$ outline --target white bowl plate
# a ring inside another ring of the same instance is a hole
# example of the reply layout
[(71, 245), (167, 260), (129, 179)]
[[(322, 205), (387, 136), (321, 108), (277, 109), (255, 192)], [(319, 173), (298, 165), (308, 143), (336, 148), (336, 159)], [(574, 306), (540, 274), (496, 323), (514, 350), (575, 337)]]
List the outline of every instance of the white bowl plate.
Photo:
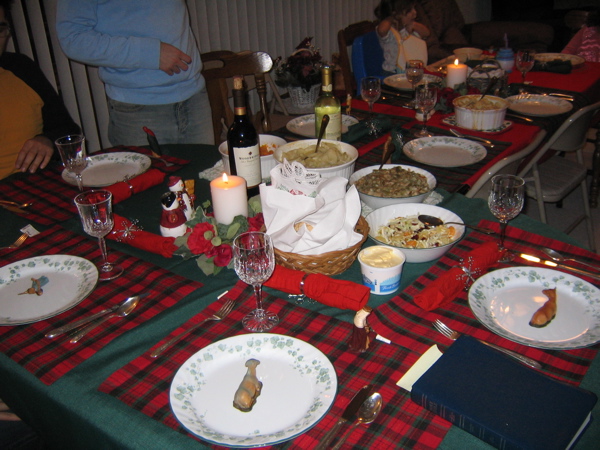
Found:
[[(147, 171), (151, 165), (151, 161), (148, 156), (134, 152), (115, 152), (98, 155), (89, 156), (87, 166), (82, 173), (82, 177), (83, 185), (87, 187), (105, 187), (137, 176)], [(77, 186), (77, 179), (75, 174), (65, 169), (62, 173), (62, 177), (67, 183)]]
[(530, 94), (521, 94), (506, 98), (509, 104), (508, 107), (511, 110), (524, 115), (542, 117), (554, 116), (566, 113), (572, 110), (573, 106), (571, 102), (554, 96)]
[(444, 136), (437, 136), (415, 139), (405, 144), (403, 150), (407, 157), (421, 163), (436, 167), (460, 167), (470, 165), (478, 162), (485, 158), (487, 154), (485, 147), (480, 144), (467, 139)]

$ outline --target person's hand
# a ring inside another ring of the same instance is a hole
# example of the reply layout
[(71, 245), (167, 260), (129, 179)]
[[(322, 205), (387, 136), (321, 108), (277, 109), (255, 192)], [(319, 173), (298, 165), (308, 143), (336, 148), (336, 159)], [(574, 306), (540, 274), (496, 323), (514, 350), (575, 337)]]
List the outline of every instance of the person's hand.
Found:
[(21, 420), (16, 414), (12, 413), (7, 405), (0, 399), (0, 421), (19, 421)]
[(18, 155), (15, 164), (15, 168), (20, 171), (33, 173), (40, 169), (44, 169), (50, 161), (54, 151), (53, 143), (49, 138), (40, 135), (26, 141), (23, 146)]
[(161, 42), (160, 49), (160, 60), (159, 69), (171, 76), (182, 71), (186, 71), (191, 61), (191, 57), (174, 46), (167, 43)]

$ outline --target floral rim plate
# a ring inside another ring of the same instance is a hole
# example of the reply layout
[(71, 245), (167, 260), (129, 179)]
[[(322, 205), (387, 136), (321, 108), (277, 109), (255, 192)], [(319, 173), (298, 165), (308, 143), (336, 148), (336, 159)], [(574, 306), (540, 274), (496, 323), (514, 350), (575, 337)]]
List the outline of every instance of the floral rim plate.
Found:
[(558, 115), (571, 111), (573, 107), (572, 103), (567, 100), (548, 95), (526, 94), (520, 94), (505, 98), (508, 102), (508, 108), (513, 111), (526, 115), (532, 116), (543, 117)]
[[(170, 391), (171, 408), (179, 422), (191, 433), (211, 443), (231, 447), (252, 447), (272, 445), (292, 439), (314, 426), (330, 409), (337, 391), (337, 377), (334, 367), (326, 356), (312, 345), (292, 337), (275, 334), (241, 334), (216, 342), (200, 350), (186, 361), (175, 374)], [(251, 411), (244, 413), (233, 407), (233, 397), (246, 372), (245, 362), (252, 358), (258, 359), (257, 376), (263, 384), (262, 391)]]
[(479, 133), (492, 134), (499, 134), (504, 132), (508, 130), (513, 124), (513, 122), (509, 120), (505, 120), (501, 126), (497, 128), (490, 130), (475, 130), (459, 126), (456, 122), (456, 118), (455, 114), (445, 117), (442, 121), (444, 124), (464, 130), (469, 131), (475, 131)]
[[(575, 276), (551, 269), (530, 267), (515, 267), (495, 270), (477, 279), (469, 290), (468, 299), (470, 307), (478, 320), (493, 332), (510, 340), (533, 347), (549, 349), (570, 349), (591, 346), (600, 341), (600, 304), (598, 300), (600, 293), (595, 286)], [(557, 290), (557, 315), (546, 327), (536, 328), (529, 325), (532, 315), (548, 300), (541, 290), (554, 288)]]
[(552, 61), (557, 60), (565, 61), (570, 60), (573, 68), (577, 68), (581, 66), (585, 63), (585, 59), (581, 56), (561, 53), (560, 53), (540, 53), (535, 55), (535, 60), (543, 63)]
[[(82, 174), (82, 178), (84, 186), (91, 187), (105, 187), (123, 181), (126, 177), (130, 179), (147, 171), (151, 165), (151, 161), (149, 157), (145, 155), (133, 152), (115, 152), (98, 155), (88, 156), (88, 165)], [(63, 179), (70, 184), (77, 185), (76, 175), (65, 169), (62, 173)]]
[[(309, 114), (303, 116), (297, 117), (289, 121), (286, 125), (287, 130), (299, 135), (311, 138), (315, 138), (315, 114)], [(342, 115), (342, 134), (347, 132), (349, 127), (358, 123), (358, 120), (354, 117), (347, 115)]]
[(470, 165), (480, 161), (486, 157), (487, 151), (482, 145), (463, 138), (459, 138), (442, 136), (415, 139), (405, 144), (403, 150), (406, 156), (416, 161), (435, 167), (458, 167)]
[[(383, 80), (384, 84), (395, 89), (402, 90), (412, 90), (412, 85), (407, 79), (405, 74), (396, 74), (387, 77)], [(422, 84), (426, 82), (431, 83), (438, 83), (442, 81), (440, 77), (433, 75), (428, 74), (424, 74), (422, 80), (418, 84)]]
[[(89, 261), (79, 257), (67, 255), (46, 255), (22, 260), (0, 268), (0, 325), (18, 325), (41, 321), (59, 314), (70, 309), (80, 303), (92, 292), (98, 281), (98, 271), (95, 265)], [(35, 293), (36, 288), (42, 290), (39, 296)]]

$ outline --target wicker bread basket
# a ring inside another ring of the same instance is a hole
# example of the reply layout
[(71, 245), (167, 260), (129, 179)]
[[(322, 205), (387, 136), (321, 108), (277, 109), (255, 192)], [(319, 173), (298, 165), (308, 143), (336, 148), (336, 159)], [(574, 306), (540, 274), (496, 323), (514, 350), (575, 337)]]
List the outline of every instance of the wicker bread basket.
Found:
[(362, 244), (366, 241), (369, 231), (369, 226), (364, 218), (361, 215), (354, 230), (362, 235), (362, 239), (355, 245), (344, 250), (333, 251), (317, 255), (301, 255), (282, 251), (276, 248), (274, 250), (276, 263), (286, 268), (303, 271), (307, 273), (317, 273), (327, 275), (335, 275), (343, 272), (350, 267), (356, 258), (361, 248)]

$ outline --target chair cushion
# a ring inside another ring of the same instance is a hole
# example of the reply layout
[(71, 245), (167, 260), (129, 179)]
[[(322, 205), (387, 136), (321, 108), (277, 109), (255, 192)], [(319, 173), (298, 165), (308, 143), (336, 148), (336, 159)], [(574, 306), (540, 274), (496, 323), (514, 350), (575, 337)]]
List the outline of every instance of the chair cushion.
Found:
[[(558, 156), (554, 156), (540, 165), (539, 169), (543, 198), (544, 202), (554, 203), (559, 201), (566, 197), (570, 192), (580, 185), (587, 175), (587, 168), (574, 161)], [(526, 183), (526, 190), (527, 196), (536, 199), (535, 187), (533, 182)], [(526, 175), (526, 179), (532, 176), (532, 171)]]

